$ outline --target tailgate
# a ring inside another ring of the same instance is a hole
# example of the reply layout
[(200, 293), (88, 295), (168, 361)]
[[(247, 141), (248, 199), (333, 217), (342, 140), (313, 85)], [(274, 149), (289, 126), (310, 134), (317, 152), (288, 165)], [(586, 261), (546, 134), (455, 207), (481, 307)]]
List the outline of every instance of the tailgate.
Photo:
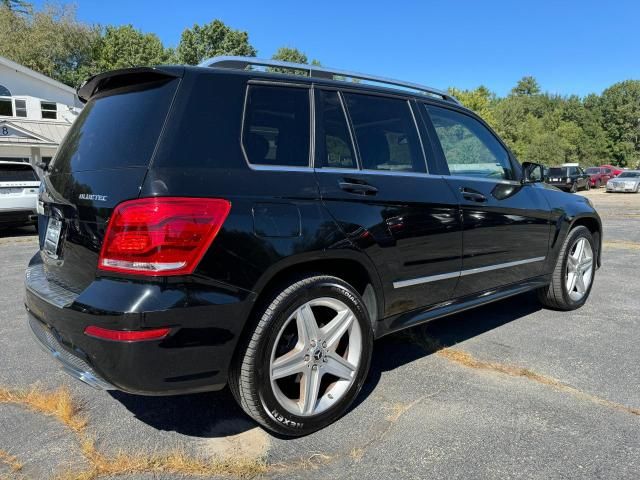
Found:
[(63, 141), (45, 176), (41, 200), (44, 213), (39, 220), (41, 229), (40, 246), (46, 277), (69, 291), (79, 293), (95, 279), (98, 257), (107, 222), (115, 206), (124, 200), (137, 198), (162, 131), (180, 80), (176, 76), (149, 69), (132, 69), (100, 75), (100, 81), (90, 80), (92, 96)]

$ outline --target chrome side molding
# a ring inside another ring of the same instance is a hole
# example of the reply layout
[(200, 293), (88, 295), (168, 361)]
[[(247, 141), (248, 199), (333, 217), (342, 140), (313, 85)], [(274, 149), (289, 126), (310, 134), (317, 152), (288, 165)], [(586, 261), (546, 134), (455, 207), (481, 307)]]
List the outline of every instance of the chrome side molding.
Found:
[(410, 286), (459, 277), (501, 269), (513, 267), (530, 263), (544, 261), (547, 257), (535, 257), (526, 259), (492, 265), (453, 272), (411, 279), (397, 281), (393, 282), (393, 286), (395, 289)]

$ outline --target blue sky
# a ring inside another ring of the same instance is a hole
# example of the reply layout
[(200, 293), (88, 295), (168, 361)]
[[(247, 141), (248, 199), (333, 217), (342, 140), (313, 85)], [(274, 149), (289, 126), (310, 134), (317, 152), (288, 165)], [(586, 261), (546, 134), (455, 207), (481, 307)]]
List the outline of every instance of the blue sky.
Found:
[(535, 75), (544, 90), (562, 94), (600, 92), (613, 83), (630, 78), (640, 79), (640, 1), (549, 0), (509, 1), (412, 1), (396, 0), (342, 1), (324, 0), (319, 2), (263, 0), (207, 1), (114, 0), (104, 1), (76, 0), (79, 19), (89, 23), (112, 24), (130, 23), (146, 32), (155, 32), (167, 46), (176, 46), (185, 27), (219, 18), (232, 27), (248, 31), (259, 57), (270, 57), (279, 46), (294, 46), (328, 66), (398, 78), (442, 88), (450, 86), (469, 88), (484, 84), (500, 95), (506, 94), (519, 78), (525, 75)]

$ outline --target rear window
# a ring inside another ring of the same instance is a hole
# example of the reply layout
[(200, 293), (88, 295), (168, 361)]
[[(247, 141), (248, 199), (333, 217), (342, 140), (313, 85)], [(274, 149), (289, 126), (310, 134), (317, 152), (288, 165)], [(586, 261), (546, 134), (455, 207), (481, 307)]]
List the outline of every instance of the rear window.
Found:
[(0, 164), (0, 182), (10, 182), (33, 181), (39, 181), (34, 171), (30, 165), (20, 164)]
[(178, 79), (143, 83), (120, 88), (100, 94), (90, 100), (76, 120), (64, 140), (55, 158), (52, 168), (54, 172), (71, 172), (141, 166), (145, 166), (149, 163), (178, 84)]
[(620, 174), (618, 178), (635, 178), (640, 177), (640, 172), (624, 172)]
[(249, 162), (255, 165), (266, 165), (308, 167), (309, 163), (310, 130), (309, 125), (310, 119), (309, 90), (305, 88), (290, 87), (250, 86), (248, 94), (243, 135), (243, 146)]
[(566, 176), (567, 174), (567, 169), (565, 168), (550, 168), (548, 171), (548, 175), (551, 176)]

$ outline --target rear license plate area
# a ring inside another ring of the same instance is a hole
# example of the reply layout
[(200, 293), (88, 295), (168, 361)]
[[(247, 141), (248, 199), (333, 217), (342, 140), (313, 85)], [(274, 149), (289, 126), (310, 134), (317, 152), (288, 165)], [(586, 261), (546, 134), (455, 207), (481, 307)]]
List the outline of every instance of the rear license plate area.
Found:
[(49, 256), (53, 258), (58, 258), (58, 249), (59, 243), (62, 227), (62, 222), (56, 218), (50, 217), (48, 221), (43, 247), (43, 251)]

